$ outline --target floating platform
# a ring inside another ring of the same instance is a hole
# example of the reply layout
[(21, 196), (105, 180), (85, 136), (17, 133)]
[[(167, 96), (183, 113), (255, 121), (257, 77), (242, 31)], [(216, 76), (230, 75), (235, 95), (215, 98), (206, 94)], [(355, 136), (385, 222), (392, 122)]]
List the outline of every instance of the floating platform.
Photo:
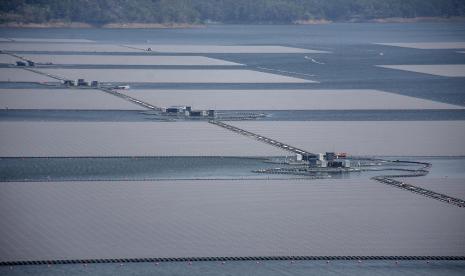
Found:
[(0, 232), (0, 263), (54, 260), (88, 260), (134, 260), (148, 258), (157, 258), (174, 261), (209, 256), (237, 257), (247, 255), (251, 258), (291, 256), (347, 256), (389, 256), (395, 259), (399, 256), (441, 256), (447, 258), (464, 256), (465, 241), (463, 237), (465, 213), (463, 209), (372, 181), (360, 179), (328, 180), (241, 180), (187, 181), (37, 182), (5, 182), (0, 185), (0, 218), (2, 225)]

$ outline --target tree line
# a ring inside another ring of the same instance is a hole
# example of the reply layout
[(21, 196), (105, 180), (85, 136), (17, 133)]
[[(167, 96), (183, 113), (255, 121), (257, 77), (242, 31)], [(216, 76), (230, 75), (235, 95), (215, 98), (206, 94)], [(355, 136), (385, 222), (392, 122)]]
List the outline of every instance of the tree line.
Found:
[(399, 17), (409, 18), (414, 17), (440, 17), (465, 16), (465, 0), (0, 0), (0, 20), (4, 22), (39, 23), (56, 21), (69, 22), (81, 22), (97, 25), (109, 23), (201, 23), (209, 22), (230, 23), (291, 23), (301, 20), (361, 21), (380, 18)]

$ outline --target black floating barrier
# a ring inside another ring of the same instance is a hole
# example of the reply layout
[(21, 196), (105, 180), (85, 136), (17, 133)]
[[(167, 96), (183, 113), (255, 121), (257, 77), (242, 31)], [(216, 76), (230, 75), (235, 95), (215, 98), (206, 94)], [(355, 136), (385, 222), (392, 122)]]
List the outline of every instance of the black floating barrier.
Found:
[(393, 260), (395, 261), (402, 260), (421, 261), (419, 260), (458, 261), (465, 261), (465, 256), (245, 256), (241, 257), (194, 257), (190, 258), (186, 257), (182, 258), (136, 258), (114, 259), (79, 259), (65, 260), (61, 259), (55, 260), (36, 260), (14, 261), (10, 261), (0, 262), (0, 266), (42, 265), (63, 264), (81, 264), (116, 263), (168, 262), (189, 262), (222, 261), (282, 261), (289, 260), (293, 261), (306, 260), (348, 260), (352, 261), (371, 260)]

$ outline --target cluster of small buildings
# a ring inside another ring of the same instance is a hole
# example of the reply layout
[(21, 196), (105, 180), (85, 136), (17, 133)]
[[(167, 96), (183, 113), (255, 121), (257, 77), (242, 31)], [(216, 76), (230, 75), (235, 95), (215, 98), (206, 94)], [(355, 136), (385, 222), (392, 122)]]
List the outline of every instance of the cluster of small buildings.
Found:
[(299, 154), (297, 154), (297, 161), (307, 161), (310, 167), (333, 168), (350, 168), (350, 160), (346, 159), (348, 154), (344, 153), (326, 152), (325, 154), (321, 153), (316, 154), (311, 156), (307, 156)]
[(77, 81), (75, 80), (64, 80), (63, 83), (66, 86), (71, 87), (75, 86), (86, 87), (99, 87), (100, 85), (98, 81), (91, 81), (90, 83), (84, 79), (78, 79)]
[(193, 110), (191, 106), (173, 106), (165, 109), (164, 108), (164, 113), (174, 115), (182, 115), (188, 117), (209, 117), (214, 118), (216, 114), (215, 115), (215, 110)]
[(35, 66), (35, 62), (34, 61), (26, 60), (28, 61), (24, 61), (20, 60), (22, 61), (16, 61), (16, 66), (23, 67), (24, 67), (28, 66), (33, 67)]

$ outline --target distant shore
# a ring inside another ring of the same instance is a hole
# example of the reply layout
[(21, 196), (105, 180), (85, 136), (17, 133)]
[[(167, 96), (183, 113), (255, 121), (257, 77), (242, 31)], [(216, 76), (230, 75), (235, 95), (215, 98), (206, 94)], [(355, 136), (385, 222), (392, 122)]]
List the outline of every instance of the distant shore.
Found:
[(189, 28), (202, 28), (206, 26), (206, 25), (197, 24), (177, 23), (169, 23), (165, 24), (157, 23), (111, 23), (101, 26), (101, 28), (118, 29), (168, 29)]
[(334, 23), (333, 21), (324, 19), (311, 19), (307, 20), (298, 20), (294, 22), (294, 24), (299, 25), (314, 25), (327, 24)]
[(342, 23), (425, 23), (429, 22), (433, 23), (438, 22), (436, 23), (445, 22), (461, 22), (461, 23), (465, 22), (465, 17), (417, 17), (409, 18), (395, 17), (390, 18), (386, 18), (364, 19), (353, 19), (345, 21), (332, 21), (324, 19), (304, 20), (299, 20), (294, 22), (294, 24), (299, 25), (316, 25), (321, 24)]
[[(93, 28), (116, 29), (170, 29), (193, 28), (203, 28), (208, 26), (208, 24), (169, 23), (110, 23), (98, 26), (82, 22), (55, 22), (33, 23), (9, 22), (5, 23), (0, 23), (0, 28)], [(364, 19), (353, 19), (346, 21), (334, 21), (323, 19), (297, 20), (292, 24), (296, 25), (314, 25), (338, 23), (424, 23), (429, 22), (433, 23), (450, 22), (465, 23), (465, 17), (422, 17), (406, 18), (394, 17), (392, 18)], [(218, 23), (219, 26), (224, 23)], [(259, 26), (264, 24), (255, 24)]]
[(368, 20), (364, 22), (371, 23), (412, 23), (431, 22), (461, 22), (465, 22), (465, 17), (447, 17), (449, 18), (443, 17), (424, 17), (404, 18), (395, 17), (391, 18), (383, 18)]
[(1, 22), (0, 27), (5, 28), (93, 28), (95, 27), (91, 25), (86, 23), (78, 22), (54, 22), (36, 23), (32, 23), (12, 22), (8, 22), (6, 23), (2, 23)]
[(176, 23), (169, 23), (165, 24), (157, 23), (110, 23), (99, 26), (92, 25), (87, 23), (79, 22), (56, 22), (34, 23), (29, 23), (10, 22), (6, 23), (1, 23), (0, 26), (2, 28), (93, 28), (116, 29), (169, 29), (192, 28), (202, 28), (207, 25), (196, 24)]

